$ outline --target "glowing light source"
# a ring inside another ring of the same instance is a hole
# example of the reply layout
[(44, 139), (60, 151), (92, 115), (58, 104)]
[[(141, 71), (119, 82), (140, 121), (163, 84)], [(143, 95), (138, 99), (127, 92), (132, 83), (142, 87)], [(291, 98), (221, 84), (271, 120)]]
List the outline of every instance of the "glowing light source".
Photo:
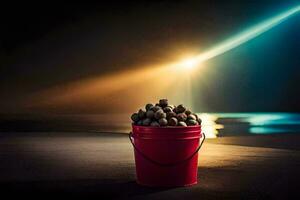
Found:
[(207, 138), (216, 138), (218, 134), (218, 130), (224, 128), (224, 125), (218, 124), (217, 125), (216, 121), (218, 118), (217, 116), (213, 114), (203, 113), (198, 113), (198, 115), (202, 121), (201, 128), (202, 130), (205, 134)]
[[(175, 95), (175, 97), (169, 98), (172, 102), (178, 103), (182, 103), (183, 96), (191, 100), (190, 95), (181, 93), (192, 89), (188, 85), (191, 79), (183, 80), (182, 73), (188, 75), (192, 75), (193, 70), (200, 66), (204, 62), (239, 46), (269, 30), (300, 11), (299, 5), (265, 21), (219, 44), (196, 56), (191, 56), (186, 59), (172, 63), (155, 66), (146, 67), (110, 74), (106, 76), (94, 77), (90, 79), (80, 80), (61, 85), (36, 93), (26, 101), (26, 106), (30, 108), (35, 107), (49, 107), (57, 110), (58, 106), (74, 109), (72, 105), (78, 109), (79, 105), (82, 105), (82, 110), (86, 109), (86, 105), (94, 110), (110, 109), (112, 107), (120, 109), (125, 108), (130, 109), (127, 102), (131, 102), (131, 105), (138, 105), (150, 100), (156, 96), (161, 95), (165, 95), (168, 91), (168, 96)], [(209, 121), (206, 116), (202, 116), (204, 120)], [(137, 91), (139, 92), (139, 98), (136, 99)], [(173, 84), (180, 81), (180, 84)], [(208, 131), (213, 134), (213, 130)]]
[(181, 61), (179, 65), (183, 67), (184, 68), (188, 69), (189, 70), (194, 68), (198, 66), (200, 63), (197, 62), (197, 59), (193, 58), (188, 58), (190, 59), (185, 59), (182, 61)]
[(256, 37), (269, 30), (275, 26), (281, 23), (289, 17), (295, 14), (300, 11), (300, 6), (298, 6), (291, 9), (267, 20), (251, 28), (229, 39), (224, 42), (219, 44), (203, 53), (200, 54), (188, 60), (183, 62), (179, 62), (180, 64), (186, 68), (192, 68), (207, 60), (211, 59), (241, 45), (242, 44)]

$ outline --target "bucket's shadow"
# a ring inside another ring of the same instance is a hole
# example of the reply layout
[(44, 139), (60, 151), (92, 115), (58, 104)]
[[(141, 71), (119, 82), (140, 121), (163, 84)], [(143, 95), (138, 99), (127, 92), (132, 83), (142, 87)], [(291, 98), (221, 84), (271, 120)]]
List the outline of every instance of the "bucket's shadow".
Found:
[(43, 199), (52, 199), (58, 197), (63, 197), (82, 198), (87, 197), (113, 199), (128, 199), (132, 197), (139, 196), (156, 193), (172, 189), (173, 188), (161, 188), (155, 187), (155, 188), (138, 185), (135, 181), (129, 181), (121, 182), (114, 180), (70, 180), (68, 181), (42, 181), (24, 182), (20, 182), (4, 183), (0, 184), (1, 189), (0, 190), (2, 194), (6, 194), (12, 197), (15, 195), (19, 196), (20, 195), (26, 197), (32, 198), (36, 198), (43, 197)]

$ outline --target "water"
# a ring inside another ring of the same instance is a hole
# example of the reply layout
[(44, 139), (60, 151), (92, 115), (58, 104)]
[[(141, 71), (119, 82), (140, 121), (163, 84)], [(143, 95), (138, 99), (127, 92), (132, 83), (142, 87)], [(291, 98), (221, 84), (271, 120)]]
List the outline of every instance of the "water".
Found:
[(291, 133), (300, 133), (300, 113), (206, 113), (202, 114), (198, 114), (203, 121), (203, 130), (210, 138), (227, 136), (240, 135), (266, 134)]
[[(47, 131), (87, 132), (100, 132), (123, 133), (129, 133), (131, 129), (130, 114), (104, 114), (102, 115), (28, 115), (0, 116), (0, 132)], [(197, 113), (202, 120), (202, 128), (208, 138), (248, 135), (263, 134), (296, 133), (300, 133), (300, 113)]]

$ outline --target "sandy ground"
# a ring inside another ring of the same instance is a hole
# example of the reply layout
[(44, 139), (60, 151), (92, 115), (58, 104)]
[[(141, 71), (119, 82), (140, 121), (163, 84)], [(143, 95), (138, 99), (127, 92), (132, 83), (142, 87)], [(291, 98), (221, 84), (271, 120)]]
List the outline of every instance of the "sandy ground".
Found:
[[(59, 133), (42, 134), (32, 133), (25, 136), (0, 137), (0, 192), (11, 197), (22, 195), (22, 197), (29, 196), (41, 199), (62, 197), (83, 198), (87, 197), (101, 199), (216, 199), (281, 199), (300, 198), (298, 191), (300, 186), (300, 151), (295, 140), (299, 142), (299, 136), (294, 135), (276, 136), (253, 136), (210, 139), (205, 142), (199, 156), (199, 182), (196, 186), (179, 188), (149, 188), (140, 186), (135, 183), (135, 167), (133, 157), (133, 150), (126, 135), (110, 134), (93, 134), (79, 133), (72, 135), (67, 135)], [(285, 146), (280, 143), (281, 137), (285, 138)]]

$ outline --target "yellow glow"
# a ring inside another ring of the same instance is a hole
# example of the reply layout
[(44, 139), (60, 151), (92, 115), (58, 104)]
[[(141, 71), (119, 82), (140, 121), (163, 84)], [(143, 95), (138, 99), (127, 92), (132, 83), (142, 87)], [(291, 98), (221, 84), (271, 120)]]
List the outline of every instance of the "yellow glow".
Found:
[(184, 68), (188, 70), (190, 70), (198, 66), (200, 63), (197, 62), (197, 59), (193, 58), (188, 58), (190, 59), (184, 59), (183, 61), (179, 62), (179, 65)]
[[(183, 93), (192, 89), (189, 85), (190, 79), (185, 79), (184, 75), (188, 76), (204, 62), (237, 47), (263, 33), (282, 22), (290, 16), (296, 13), (300, 10), (300, 5), (265, 21), (219, 44), (196, 56), (190, 56), (186, 59), (177, 61), (173, 63), (147, 67), (143, 66), (135, 69), (93, 78), (67, 83), (36, 93), (26, 102), (26, 106), (31, 109), (35, 107), (42, 108), (49, 108), (55, 110), (74, 110), (79, 111), (84, 110), (107, 111), (116, 110), (120, 112), (134, 110), (135, 107), (141, 106), (147, 102), (152, 102), (160, 98), (167, 98), (175, 104), (181, 103), (185, 103), (192, 99), (191, 92)], [(203, 116), (208, 122), (207, 116)], [(186, 99), (186, 102), (181, 100)], [(212, 133), (213, 131), (206, 131)]]
[(179, 74), (174, 65), (164, 65), (164, 67), (155, 66), (151, 67), (146, 67), (134, 70), (129, 70), (117, 73), (109, 74), (105, 76), (76, 81), (57, 86), (40, 92), (32, 96), (34, 97), (27, 100), (29, 108), (41, 109), (46, 108), (57, 110), (66, 111), (91, 109), (97, 111), (119, 111), (121, 112), (135, 110), (137, 105), (143, 106), (147, 102), (156, 102), (158, 97), (165, 98), (165, 91), (173, 90), (171, 88), (178, 79)]
[(218, 134), (218, 130), (224, 128), (224, 126), (216, 123), (217, 116), (216, 116), (212, 114), (202, 113), (204, 114), (198, 114), (199, 117), (202, 121), (202, 127), (201, 125), (202, 130), (205, 134), (207, 138), (216, 138)]

